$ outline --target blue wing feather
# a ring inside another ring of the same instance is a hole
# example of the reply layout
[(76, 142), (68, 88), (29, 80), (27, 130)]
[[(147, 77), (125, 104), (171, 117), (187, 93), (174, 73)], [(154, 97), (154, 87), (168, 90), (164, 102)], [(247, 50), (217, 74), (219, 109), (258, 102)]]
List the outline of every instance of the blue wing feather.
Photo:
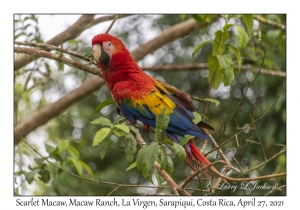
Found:
[[(170, 121), (168, 127), (166, 131), (168, 135), (172, 140), (176, 142), (182, 138), (186, 134), (199, 137), (201, 138), (210, 140), (210, 137), (208, 136), (195, 125), (192, 120), (194, 117), (191, 111), (188, 110), (180, 104), (176, 103), (178, 101), (174, 100), (176, 107), (170, 115)], [(133, 107), (132, 104), (127, 102), (128, 103), (118, 103), (118, 106), (126, 119), (130, 121), (131, 123), (136, 124), (136, 119), (150, 126), (155, 127), (156, 125), (156, 116), (149, 110), (147, 106), (139, 107)], [(174, 98), (169, 97), (172, 99)]]

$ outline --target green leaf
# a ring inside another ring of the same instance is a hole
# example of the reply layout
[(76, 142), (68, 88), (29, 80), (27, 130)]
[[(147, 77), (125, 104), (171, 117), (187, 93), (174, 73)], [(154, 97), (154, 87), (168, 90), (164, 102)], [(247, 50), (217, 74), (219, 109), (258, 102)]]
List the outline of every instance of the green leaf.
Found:
[(195, 137), (187, 134), (179, 141), (179, 143), (182, 147), (183, 146), (191, 139)]
[(40, 177), (40, 178), (44, 183), (48, 183), (50, 179), (50, 175), (49, 171), (45, 169), (41, 169), (39, 173)]
[(224, 86), (229, 86), (231, 84), (233, 77), (233, 69), (222, 69), (223, 79)]
[(94, 124), (101, 124), (101, 125), (110, 127), (113, 126), (113, 125), (110, 120), (104, 117), (99, 117), (99, 118), (92, 121), (91, 123)]
[(102, 140), (103, 141), (98, 144), (100, 158), (103, 159), (104, 159), (106, 152), (107, 149), (111, 147), (114, 143), (114, 141), (112, 141), (109, 137), (111, 136), (108, 136)]
[[(47, 162), (46, 164), (50, 174), (51, 174), (53, 178), (57, 178), (56, 177), (58, 174), (58, 168), (55, 167), (51, 164)], [(56, 164), (56, 166), (60, 167), (60, 162), (58, 161), (54, 164)]]
[(91, 169), (87, 164), (80, 160), (78, 160), (78, 161), (85, 170), (92, 176), (93, 176), (93, 173)]
[(225, 54), (223, 55), (218, 55), (216, 56), (218, 60), (219, 65), (221, 69), (229, 69), (233, 67), (233, 62), (231, 57), (230, 54)]
[(154, 131), (154, 137), (155, 141), (159, 142), (161, 139), (161, 129), (157, 128), (155, 128)]
[(68, 149), (72, 151), (77, 159), (78, 158), (79, 158), (80, 155), (78, 150), (76, 150), (78, 149), (72, 146), (69, 146)]
[(171, 140), (169, 139), (165, 139), (162, 141), (164, 144), (173, 145), (175, 143)]
[(167, 155), (165, 149), (162, 147), (159, 148), (160, 159), (159, 163), (160, 163), (162, 171), (163, 170), (165, 170), (167, 163)]
[(129, 126), (130, 130), (134, 132), (136, 134), (138, 134), (139, 133), (139, 129), (138, 129), (134, 126)]
[(111, 130), (110, 128), (103, 128), (99, 130), (96, 134), (94, 138), (93, 145), (91, 146), (95, 146), (97, 145), (101, 142), (110, 134)]
[(90, 47), (85, 47), (83, 51), (84, 53), (84, 58), (87, 59), (93, 58), (93, 49)]
[(199, 113), (195, 112), (192, 113), (194, 116), (193, 122), (196, 124), (198, 124), (202, 119), (201, 115)]
[(35, 161), (39, 168), (42, 168), (44, 164), (44, 162), (43, 164), (44, 158), (34, 158)]
[(244, 14), (243, 16), (242, 14), (242, 19), (247, 28), (248, 34), (252, 33), (253, 27), (253, 15), (249, 14)]
[(165, 180), (164, 179), (157, 170), (158, 169), (154, 168), (154, 173), (157, 181), (160, 187), (162, 187), (162, 184)]
[(237, 14), (229, 14), (228, 17), (228, 19), (235, 18), (239, 18), (243, 15)]
[(125, 132), (125, 133), (129, 133), (130, 131), (129, 127), (123, 124), (118, 124), (113, 127), (116, 128), (117, 128)]
[(223, 28), (224, 32), (225, 31), (229, 28), (235, 24), (225, 24)]
[[(212, 55), (208, 58), (208, 63), (209, 71), (208, 80), (211, 85), (211, 86), (213, 89), (217, 89), (221, 83), (223, 78), (221, 70), (220, 71), (218, 60), (216, 56)], [(216, 74), (215, 75), (215, 76), (212, 75)]]
[(126, 136), (126, 132), (118, 128), (115, 128), (112, 130), (115, 135), (119, 137), (123, 137)]
[(109, 99), (102, 102), (96, 107), (96, 112), (100, 112), (102, 109), (103, 108), (106, 106), (110, 105), (111, 104), (115, 104), (115, 102), (113, 98), (109, 98)]
[(210, 98), (205, 98), (204, 100), (217, 104), (216, 105), (217, 107), (220, 103), (221, 102), (216, 99)]
[(172, 173), (174, 168), (172, 159), (168, 156), (167, 157), (167, 162), (165, 170), (170, 176)]
[(77, 149), (75, 147), (69, 146), (67, 150), (68, 154), (73, 158), (74, 158), (78, 159), (79, 157), (79, 153)]
[(103, 148), (99, 150), (101, 151), (99, 152), (101, 160), (103, 160), (105, 156), (105, 149)]
[(266, 36), (270, 42), (275, 44), (279, 41), (277, 41), (279, 36), (282, 34), (282, 31), (278, 29), (274, 29), (276, 30), (268, 30), (266, 34)]
[(180, 161), (184, 161), (186, 157), (186, 153), (184, 147), (179, 144), (175, 143), (172, 145), (172, 147), (176, 153)]
[(14, 40), (15, 40), (19, 37), (23, 35), (25, 35), (25, 33), (23, 32), (20, 33), (14, 36)]
[(125, 170), (128, 171), (136, 167), (137, 165), (137, 163), (135, 162), (133, 163)]
[(228, 18), (228, 14), (221, 14), (222, 17), (226, 20)]
[(208, 58), (208, 65), (209, 71), (214, 71), (218, 66), (218, 61), (216, 56), (212, 55)]
[(79, 160), (72, 158), (68, 157), (68, 159), (71, 163), (72, 162), (76, 169), (79, 175), (81, 176), (83, 171), (82, 166), (79, 161)]
[(237, 60), (239, 69), (238, 68), (239, 72), (242, 66), (242, 60), (239, 49), (238, 49), (236, 45), (232, 44), (228, 44), (233, 52), (234, 52)]
[(152, 176), (153, 175), (149, 174), (148, 178), (151, 184), (152, 183), (154, 186), (153, 178), (152, 180)]
[(236, 27), (238, 31), (238, 35), (240, 46), (240, 48), (244, 48), (247, 44), (248, 40), (248, 36), (244, 29), (240, 26), (236, 25), (234, 26)]
[(69, 146), (69, 142), (66, 140), (58, 140), (58, 144), (57, 145), (59, 153), (60, 154), (66, 150), (67, 150), (67, 149)]
[(223, 81), (225, 86), (226, 86), (230, 85), (233, 77), (233, 62), (231, 56), (229, 54), (225, 54), (223, 55), (217, 55), (217, 60), (218, 58), (219, 65), (222, 71), (223, 77)]
[(158, 154), (158, 150), (159, 148), (157, 143), (155, 143), (148, 146), (144, 147), (138, 152), (136, 162), (137, 162), (137, 166), (138, 172), (139, 170), (146, 179), (149, 175), (156, 159), (157, 159)]
[(229, 32), (228, 31), (224, 31), (224, 32), (220, 30), (218, 30), (215, 34), (214, 45), (212, 54), (215, 55), (220, 55), (224, 52), (225, 48), (225, 43), (227, 40), (229, 36)]
[(193, 60), (195, 55), (205, 44), (209, 43), (212, 43), (214, 41), (212, 40), (207, 40), (203, 42), (196, 46), (192, 54)]
[(197, 14), (193, 14), (192, 16), (196, 21), (201, 23), (202, 22), (203, 22), (201, 17)]
[(163, 130), (167, 129), (170, 119), (170, 117), (169, 116), (164, 114), (165, 110), (165, 106), (162, 111), (163, 112), (159, 114), (156, 118), (156, 128), (162, 129)]
[(23, 171), (23, 173), (25, 177), (25, 178), (30, 185), (31, 183), (34, 179), (34, 177), (40, 170), (41, 169), (36, 169), (30, 172)]
[(203, 14), (198, 16), (200, 16), (200, 17), (203, 21), (201, 22), (205, 21), (203, 22), (209, 23), (214, 19), (215, 15), (211, 14)]
[(134, 157), (134, 153), (135, 154), (137, 150), (136, 148), (137, 144), (136, 140), (132, 134), (130, 133), (128, 133), (125, 138), (125, 149), (126, 159), (128, 163), (132, 162)]

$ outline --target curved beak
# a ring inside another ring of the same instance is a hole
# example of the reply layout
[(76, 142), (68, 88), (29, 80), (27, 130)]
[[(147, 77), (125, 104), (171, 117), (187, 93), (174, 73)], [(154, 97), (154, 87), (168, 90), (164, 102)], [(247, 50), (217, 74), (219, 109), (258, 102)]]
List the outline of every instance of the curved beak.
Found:
[(110, 59), (110, 55), (99, 45), (98, 44), (93, 46), (93, 56), (97, 63), (98, 64), (99, 62), (105, 65), (107, 65)]

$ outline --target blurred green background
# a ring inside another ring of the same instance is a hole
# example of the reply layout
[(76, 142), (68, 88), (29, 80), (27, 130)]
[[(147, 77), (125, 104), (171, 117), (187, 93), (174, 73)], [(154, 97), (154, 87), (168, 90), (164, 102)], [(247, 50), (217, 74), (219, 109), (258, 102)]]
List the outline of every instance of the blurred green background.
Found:
[[(245, 171), (260, 164), (285, 148), (286, 140), (286, 77), (275, 76), (260, 74), (256, 80), (249, 88), (222, 137), (224, 124), (232, 114), (248, 84), (255, 78), (257, 73), (249, 70), (235, 71), (234, 78), (230, 86), (221, 85), (217, 90), (210, 90), (210, 97), (220, 101), (220, 105), (210, 104), (206, 121), (217, 130), (211, 133), (219, 145), (236, 134), (245, 126), (266, 113), (281, 93), (273, 108), (261, 119), (255, 123), (256, 129), (252, 126), (221, 148), (234, 167), (241, 168)], [(81, 166), (83, 176), (96, 180), (121, 184), (153, 185), (135, 169), (125, 170), (130, 164), (126, 162), (123, 140), (116, 136), (112, 136), (113, 145), (105, 151), (105, 157), (100, 159), (100, 148), (92, 146), (94, 135), (102, 127), (89, 123), (102, 115), (114, 121), (119, 118), (114, 105), (110, 105), (102, 109), (100, 113), (95, 112), (96, 105), (112, 97), (105, 84), (97, 91), (72, 105), (60, 114), (28, 135), (26, 140), (46, 157), (51, 153), (49, 160), (76, 174)], [(68, 67), (58, 62), (40, 58), (14, 72), (14, 124), (17, 125), (44, 107), (56, 101), (70, 91), (78, 87), (92, 75), (84, 71)], [(22, 142), (15, 145), (15, 185), (15, 195), (108, 195), (117, 185), (95, 183), (83, 180), (57, 170), (41, 160), (39, 155)], [(212, 51), (213, 43), (205, 45), (192, 59), (194, 48), (203, 41), (214, 38), (215, 32), (224, 26), (224, 18), (219, 15), (206, 15), (197, 20), (204, 22), (202, 26), (186, 35), (164, 45), (137, 63), (142, 67), (183, 64), (206, 63)], [(261, 22), (254, 17), (253, 32), (249, 34), (248, 46), (240, 50), (244, 66), (259, 68), (264, 60), (263, 69), (286, 72), (286, 31), (274, 25)], [(189, 14), (185, 15), (132, 15), (120, 18), (109, 33), (122, 39), (128, 49), (132, 51), (174, 25), (193, 17)], [(196, 97), (206, 98), (209, 85), (207, 69), (184, 70), (166, 71), (146, 71), (150, 76), (164, 81)], [(40, 28), (41, 15), (15, 15), (15, 41), (45, 42), (43, 34)], [(284, 153), (257, 169), (244, 174), (232, 170), (226, 175), (240, 178), (260, 176), (286, 172), (286, 157)], [(146, 188), (135, 186), (117, 188), (111, 195), (141, 195), (172, 194), (171, 188)], [(94, 28), (88, 28), (83, 35), (64, 43), (64, 47), (82, 54), (84, 48), (91, 45), (91, 38), (95, 35)], [(247, 190), (240, 187), (241, 183), (233, 182), (229, 184), (239, 186), (236, 191), (217, 189), (212, 195), (266, 195), (271, 190), (250, 190), (256, 182), (250, 182)], [(174, 164), (174, 170), (171, 176), (179, 185), (192, 171), (185, 162), (180, 162), (176, 156), (172, 157)], [(283, 186), (281, 190), (275, 190), (269, 195), (286, 195), (286, 177), (282, 177), (259, 181), (258, 185)], [(286, 15), (269, 15), (259, 15), (264, 19), (286, 26)], [(198, 179), (194, 179), (186, 187), (200, 189), (200, 183), (203, 189), (207, 189), (209, 181), (205, 179), (201, 184)], [(229, 42), (238, 43), (237, 32), (233, 27), (229, 31)], [(203, 103), (194, 100), (198, 112), (203, 113), (205, 108)], [(240, 25), (245, 28), (241, 18), (232, 18), (229, 23)], [(215, 150), (207, 156), (210, 161), (214, 161), (217, 154)], [(196, 143), (200, 149), (205, 141), (197, 138)], [(208, 142), (204, 154), (214, 148)], [(190, 190), (191, 195), (201, 195), (200, 191)], [(144, 134), (145, 141), (151, 142), (151, 136)], [(103, 33), (107, 27), (107, 22), (98, 33)], [(69, 157), (76, 157), (78, 161), (70, 161)], [(264, 146), (250, 141), (259, 142), (260, 138)], [(243, 147), (238, 148), (236, 138)], [(232, 51), (225, 49), (227, 53), (234, 55)], [(216, 169), (222, 170), (221, 163)]]

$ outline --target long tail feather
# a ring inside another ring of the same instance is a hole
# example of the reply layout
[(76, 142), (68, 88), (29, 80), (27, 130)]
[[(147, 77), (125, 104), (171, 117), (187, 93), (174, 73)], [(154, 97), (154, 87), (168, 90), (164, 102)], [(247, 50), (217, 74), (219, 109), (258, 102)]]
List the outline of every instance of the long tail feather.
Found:
[[(194, 161), (197, 165), (198, 167), (203, 168), (205, 166), (210, 164), (210, 163), (200, 151), (194, 144), (191, 140), (189, 143), (189, 145), (191, 152), (189, 152), (187, 157), (188, 157)], [(202, 172), (207, 178), (211, 179), (212, 178), (208, 175), (207, 170), (203, 170)], [(214, 168), (214, 170), (216, 170), (213, 166), (210, 168)], [(195, 168), (190, 167), (195, 171), (197, 171), (193, 169)]]
[[(209, 165), (211, 164), (206, 158), (200, 151), (192, 141), (190, 141), (189, 144), (191, 151), (191, 153), (188, 153), (190, 158), (201, 168), (207, 165)], [(212, 178), (208, 175), (207, 170), (204, 170), (203, 172), (207, 178), (211, 179)], [(216, 168), (213, 165), (212, 167), (211, 165), (210, 170), (217, 172), (218, 172)], [(191, 167), (195, 172), (195, 167)], [(223, 179), (224, 182), (228, 183), (227, 181)]]

